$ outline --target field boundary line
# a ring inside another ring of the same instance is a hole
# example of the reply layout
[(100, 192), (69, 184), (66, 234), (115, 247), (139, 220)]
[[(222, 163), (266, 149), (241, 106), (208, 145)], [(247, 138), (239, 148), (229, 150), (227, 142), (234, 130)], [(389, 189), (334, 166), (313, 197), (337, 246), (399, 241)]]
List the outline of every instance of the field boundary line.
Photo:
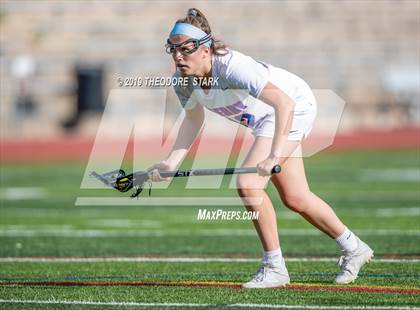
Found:
[[(146, 287), (150, 286), (157, 287), (168, 287), (203, 288), (213, 288), (217, 287), (221, 288), (242, 289), (241, 282), (206, 281), (205, 281), (13, 281), (9, 282), (0, 282), (0, 286), (58, 286), (63, 287), (72, 286), (76, 287), (95, 286), (133, 286)], [(415, 287), (411, 288), (395, 286), (385, 287), (387, 286), (368, 286), (364, 285), (350, 286), (341, 286), (330, 284), (293, 283), (283, 288), (278, 288), (283, 290), (300, 291), (332, 291), (343, 292), (366, 293), (402, 294), (415, 295), (420, 295), (420, 288)]]
[[(174, 237), (195, 235), (196, 236), (213, 237), (236, 236), (256, 236), (255, 230), (251, 229), (217, 229), (209, 230), (187, 231), (176, 231), (150, 230), (122, 231), (95, 229), (83, 230), (66, 227), (62, 227), (58, 229), (54, 228), (27, 229), (13, 228), (0, 228), (0, 237), (69, 237), (73, 238), (80, 237), (102, 238), (115, 237), (159, 237), (174, 236)], [(408, 229), (392, 229), (388, 230), (382, 229), (375, 230), (361, 229), (353, 231), (359, 235), (368, 236), (387, 236), (391, 235), (420, 237), (420, 230)], [(285, 236), (323, 236), (320, 231), (313, 229), (284, 229), (280, 231), (280, 235)]]
[[(246, 258), (224, 257), (163, 257), (141, 256), (123, 257), (125, 256), (105, 257), (94, 256), (96, 257), (0, 257), (0, 263), (9, 262), (73, 262), (77, 263), (78, 262), (82, 263), (87, 262), (177, 262), (181, 263), (202, 262), (259, 262), (261, 258)], [(285, 260), (289, 262), (336, 262), (338, 258), (334, 257), (285, 257)], [(371, 261), (374, 263), (376, 262), (397, 263), (420, 263), (420, 258), (375, 258)]]
[(233, 304), (211, 304), (189, 303), (153, 303), (131, 302), (123, 302), (111, 301), (107, 302), (101, 301), (65, 300), (20, 300), (14, 299), (10, 300), (0, 299), (0, 303), (29, 304), (57, 304), (80, 305), (118, 306), (155, 307), (189, 307), (187, 308), (196, 307), (214, 307), (239, 308), (251, 308), (284, 309), (317, 309), (340, 310), (340, 309), (347, 310), (353, 309), (376, 310), (389, 310), (393, 309), (408, 310), (419, 310), (420, 308), (407, 306), (368, 306), (358, 305), (352, 306), (340, 305), (334, 306), (301, 304), (303, 305), (273, 304), (247, 304), (243, 303)]

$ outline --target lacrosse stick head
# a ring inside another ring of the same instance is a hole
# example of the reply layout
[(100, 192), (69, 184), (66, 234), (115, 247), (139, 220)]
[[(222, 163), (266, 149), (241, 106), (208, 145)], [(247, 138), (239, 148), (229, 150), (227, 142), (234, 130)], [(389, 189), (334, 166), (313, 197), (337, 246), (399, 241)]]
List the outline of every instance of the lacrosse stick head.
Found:
[[(101, 174), (97, 173), (93, 171), (90, 175), (96, 178), (106, 185), (112, 187), (117, 190), (121, 192), (126, 192), (134, 188), (134, 193), (130, 196), (133, 198), (139, 196), (143, 189), (146, 182), (149, 181), (149, 176), (148, 172), (143, 171), (132, 174), (126, 174), (124, 170), (120, 169)], [(151, 185), (149, 188), (149, 196), (150, 192)]]
[[(139, 196), (143, 190), (144, 188), (144, 184), (148, 181), (149, 181), (150, 176), (149, 176), (148, 172), (137, 172), (129, 176), (132, 178), (122, 177), (117, 180), (117, 183), (124, 187), (127, 182), (127, 186), (132, 186), (128, 188), (133, 188), (136, 190), (132, 193), (131, 198), (135, 198)], [(150, 194), (150, 188), (149, 190), (149, 196)]]

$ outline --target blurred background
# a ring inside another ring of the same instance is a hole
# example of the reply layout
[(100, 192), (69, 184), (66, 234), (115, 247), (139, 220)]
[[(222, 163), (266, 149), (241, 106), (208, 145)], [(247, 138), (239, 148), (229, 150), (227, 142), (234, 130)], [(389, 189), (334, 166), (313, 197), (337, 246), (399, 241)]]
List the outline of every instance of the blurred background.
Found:
[[(0, 8), (0, 76), (1, 82), (0, 103), (0, 128), (2, 142), (23, 140), (62, 141), (78, 138), (87, 139), (95, 136), (102, 111), (111, 89), (118, 87), (117, 77), (171, 76), (171, 59), (164, 51), (164, 43), (174, 22), (183, 17), (189, 7), (197, 7), (207, 16), (215, 35), (233, 48), (299, 75), (314, 89), (331, 89), (347, 102), (338, 133), (378, 130), (386, 131), (419, 127), (420, 118), (419, 97), (419, 2), (410, 0), (402, 1), (273, 1), (254, 2), (220, 1), (215, 2), (177, 1), (3, 1)], [(144, 106), (144, 113), (154, 117), (153, 105)]]

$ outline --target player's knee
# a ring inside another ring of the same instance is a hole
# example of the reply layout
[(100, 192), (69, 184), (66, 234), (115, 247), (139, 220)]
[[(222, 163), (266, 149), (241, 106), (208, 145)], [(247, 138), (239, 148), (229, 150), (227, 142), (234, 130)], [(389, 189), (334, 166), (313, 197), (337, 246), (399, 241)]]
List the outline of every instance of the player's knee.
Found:
[(287, 194), (283, 195), (282, 200), (285, 206), (291, 210), (295, 212), (300, 213), (305, 212), (305, 211), (307, 207), (307, 202), (306, 195), (303, 193), (285, 193)]
[(237, 190), (240, 196), (244, 197), (248, 196), (252, 196), (255, 191), (257, 187), (254, 180), (248, 176), (244, 175), (239, 175), (236, 182)]

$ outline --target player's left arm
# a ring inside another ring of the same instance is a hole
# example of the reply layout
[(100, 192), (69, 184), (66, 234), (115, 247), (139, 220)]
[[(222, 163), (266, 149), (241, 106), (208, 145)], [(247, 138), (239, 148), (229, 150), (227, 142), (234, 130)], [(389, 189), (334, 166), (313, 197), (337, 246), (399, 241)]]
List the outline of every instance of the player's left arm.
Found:
[(273, 139), (271, 151), (269, 157), (257, 166), (260, 174), (266, 176), (270, 175), (272, 167), (277, 164), (282, 156), (282, 151), (285, 147), (292, 124), (293, 120), (293, 115), (295, 104), (294, 100), (280, 89), (270, 82), (268, 82), (261, 92), (258, 99), (273, 107), (275, 112), (275, 131)]

